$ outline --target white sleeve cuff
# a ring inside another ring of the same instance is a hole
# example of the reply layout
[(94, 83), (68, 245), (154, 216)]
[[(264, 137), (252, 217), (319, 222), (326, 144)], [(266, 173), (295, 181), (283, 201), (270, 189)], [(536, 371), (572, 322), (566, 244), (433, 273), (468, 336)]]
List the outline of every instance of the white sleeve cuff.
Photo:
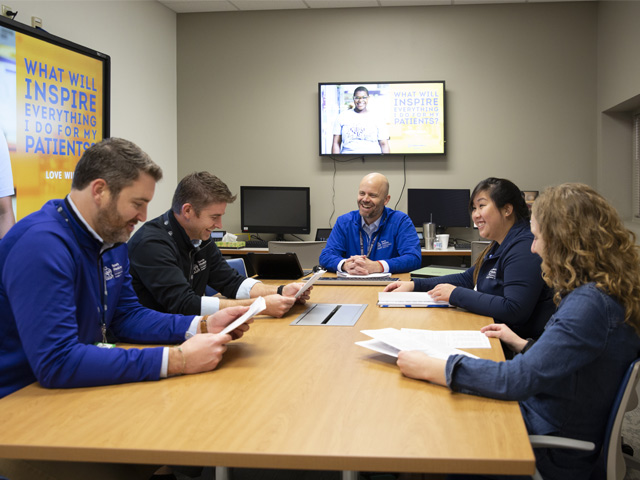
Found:
[(388, 273), (390, 270), (388, 263), (385, 260), (381, 260), (379, 261), (383, 267), (383, 273)]
[(240, 286), (236, 294), (236, 299), (247, 299), (251, 298), (250, 292), (254, 285), (261, 282), (255, 279), (247, 278), (243, 282)]
[(167, 347), (163, 348), (162, 359), (160, 378), (167, 378), (168, 366), (169, 349), (170, 348)]
[(201, 296), (201, 315), (208, 315), (213, 314), (219, 311), (220, 301), (219, 297), (213, 296)]

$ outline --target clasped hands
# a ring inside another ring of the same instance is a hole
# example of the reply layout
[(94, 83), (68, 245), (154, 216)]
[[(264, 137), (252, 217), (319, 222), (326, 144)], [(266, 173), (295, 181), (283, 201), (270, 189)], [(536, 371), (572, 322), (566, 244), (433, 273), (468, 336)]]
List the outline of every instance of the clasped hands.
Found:
[(343, 271), (351, 275), (367, 275), (373, 273), (383, 273), (383, 267), (381, 263), (377, 261), (373, 261), (363, 255), (354, 255), (345, 260), (342, 266)]

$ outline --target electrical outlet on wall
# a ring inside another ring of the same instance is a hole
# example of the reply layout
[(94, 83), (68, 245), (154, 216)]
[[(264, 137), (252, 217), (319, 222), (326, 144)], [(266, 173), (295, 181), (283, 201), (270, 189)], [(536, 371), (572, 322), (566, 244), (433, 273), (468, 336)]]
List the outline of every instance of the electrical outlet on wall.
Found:
[(31, 19), (31, 24), (33, 28), (42, 28), (42, 19), (38, 17), (32, 16)]
[(9, 17), (7, 18), (12, 18), (14, 10), (10, 7), (6, 5), (2, 5), (2, 16)]

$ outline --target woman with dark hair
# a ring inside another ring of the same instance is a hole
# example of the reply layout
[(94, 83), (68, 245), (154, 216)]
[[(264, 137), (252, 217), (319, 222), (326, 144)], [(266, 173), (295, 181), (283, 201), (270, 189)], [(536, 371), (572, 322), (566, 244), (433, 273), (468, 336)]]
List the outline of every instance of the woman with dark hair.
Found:
[(533, 239), (529, 224), (529, 210), (518, 187), (509, 180), (490, 177), (480, 182), (472, 192), (469, 208), (472, 219), (478, 228), (480, 236), (492, 241), (473, 266), (465, 272), (439, 277), (391, 283), (384, 291), (428, 291), (435, 300), (447, 301), (452, 305), (463, 308), (474, 313), (493, 317), (495, 322), (507, 324), (522, 337), (535, 339), (540, 336), (547, 321), (555, 310), (551, 291), (543, 281), (540, 268), (541, 259), (530, 250)]
[(561, 436), (596, 443), (594, 452), (556, 449), (536, 449), (536, 466), (545, 480), (589, 479), (600, 452), (610, 409), (627, 368), (640, 355), (640, 257), (635, 235), (624, 227), (615, 209), (592, 188), (581, 184), (564, 184), (547, 190), (534, 202), (531, 229), (535, 239), (530, 249), (541, 256), (544, 280), (555, 292), (554, 299), (559, 307), (549, 321), (542, 336), (534, 343), (521, 338), (503, 324), (493, 324), (481, 329), (488, 336), (497, 337), (517, 354), (511, 361), (499, 362), (454, 355), (445, 360), (432, 358), (419, 351), (399, 352), (398, 366), (405, 376), (448, 386), (454, 391), (507, 400), (518, 400), (529, 434)]

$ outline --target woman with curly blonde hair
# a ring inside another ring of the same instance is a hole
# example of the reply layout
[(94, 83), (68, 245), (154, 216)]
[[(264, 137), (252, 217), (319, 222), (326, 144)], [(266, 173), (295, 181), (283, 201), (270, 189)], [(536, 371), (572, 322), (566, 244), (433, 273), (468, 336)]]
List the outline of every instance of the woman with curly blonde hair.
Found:
[(445, 385), (455, 391), (508, 400), (519, 400), (529, 434), (555, 435), (593, 442), (598, 446), (594, 452), (580, 452), (557, 449), (536, 450), (536, 466), (546, 480), (588, 479), (598, 457), (611, 405), (627, 368), (640, 354), (640, 258), (633, 233), (624, 227), (615, 209), (591, 187), (581, 184), (564, 184), (546, 189), (533, 205), (531, 229), (534, 236), (531, 250), (542, 258), (542, 272), (546, 283), (554, 289), (557, 311), (549, 320), (542, 335), (536, 342), (521, 338), (503, 324), (493, 324), (481, 329), (488, 336), (497, 337), (518, 355), (505, 363), (453, 355), (446, 360), (435, 359), (415, 351), (399, 352), (398, 365), (405, 376)]
[(592, 282), (602, 291), (617, 299), (625, 308), (625, 319), (640, 335), (640, 258), (635, 234), (624, 227), (616, 211), (596, 192), (586, 185), (568, 183), (549, 189), (534, 205), (533, 211), (540, 229), (539, 235), (545, 239), (545, 253), (542, 266), (543, 275), (548, 285), (555, 290), (554, 300), (557, 305), (562, 298), (578, 287)]

